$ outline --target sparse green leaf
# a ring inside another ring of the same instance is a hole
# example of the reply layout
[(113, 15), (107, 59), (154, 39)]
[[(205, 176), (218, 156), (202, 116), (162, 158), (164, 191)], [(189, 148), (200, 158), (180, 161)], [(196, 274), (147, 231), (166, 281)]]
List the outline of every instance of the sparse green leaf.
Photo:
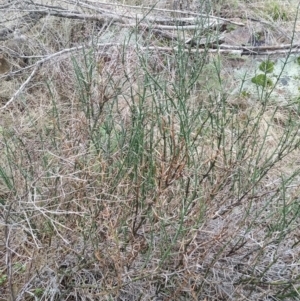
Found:
[(259, 69), (263, 72), (268, 73), (272, 73), (274, 70), (274, 62), (268, 60), (263, 62), (262, 62), (259, 67)]
[(264, 87), (269, 87), (273, 85), (273, 84), (272, 80), (268, 78), (265, 74), (260, 74), (256, 76), (251, 79), (251, 82), (257, 85)]

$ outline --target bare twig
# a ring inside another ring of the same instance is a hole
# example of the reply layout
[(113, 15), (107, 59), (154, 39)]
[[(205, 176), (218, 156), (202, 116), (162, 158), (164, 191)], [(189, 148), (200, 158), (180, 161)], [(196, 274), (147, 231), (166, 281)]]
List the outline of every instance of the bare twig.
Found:
[[(200, 17), (204, 18), (208, 20), (213, 20), (211, 19), (223, 21), (227, 23), (239, 26), (245, 26), (245, 24), (240, 22), (237, 22), (224, 18), (206, 14), (192, 12), (190, 11), (175, 10), (169, 9), (156, 8), (155, 6), (149, 7), (150, 6), (145, 7), (128, 5), (121, 4), (117, 3), (113, 3), (97, 2), (97, 8), (96, 6), (86, 5), (88, 4), (81, 2), (83, 1), (79, 1), (80, 5), (94, 9), (100, 10), (99, 9), (98, 5), (109, 6), (122, 7), (129, 10), (135, 9), (137, 10), (166, 12), (168, 13), (187, 14), (193, 16)], [(166, 22), (167, 22), (167, 18), (163, 21), (159, 18), (159, 19), (154, 18), (154, 19), (149, 18), (149, 20), (156, 22), (161, 22), (159, 21)], [(175, 19), (180, 22), (181, 18), (173, 18), (173, 22)], [(142, 16), (137, 16), (138, 18)], [(106, 10), (106, 12), (108, 11), (110, 10)]]
[[(298, 53), (300, 45), (299, 44), (291, 45), (287, 44), (279, 46), (242, 46), (220, 45), (217, 42), (215, 38), (213, 41), (209, 43), (211, 48), (201, 49), (197, 48), (187, 49), (183, 50), (188, 53), (199, 53), (203, 52), (216, 53), (230, 54), (243, 55), (266, 55), (281, 54), (294, 53)], [(22, 70), (30, 68), (34, 68), (30, 75), (26, 80), (14, 94), (8, 102), (4, 106), (0, 108), (0, 111), (6, 109), (20, 94), (25, 88), (32, 79), (39, 68), (42, 64), (55, 58), (71, 52), (72, 52), (81, 50), (87, 46), (80, 46), (66, 49), (43, 58), (35, 63), (34, 65), (28, 66)], [(147, 47), (141, 47), (138, 49), (145, 50), (155, 50), (168, 52), (172, 52), (176, 51), (176, 47), (166, 47), (151, 46)], [(122, 44), (116, 43), (108, 43), (106, 44), (97, 44), (96, 47), (102, 47), (119, 46)], [(198, 44), (198, 46), (207, 44), (207, 39), (202, 39)], [(164, 35), (164, 37), (171, 38), (176, 38), (171, 35)], [(187, 44), (191, 41), (186, 41)], [(160, 31), (159, 34), (163, 34)]]
[(40, 65), (41, 64), (36, 64), (35, 68), (33, 70), (30, 75), (27, 79), (14, 94), (11, 98), (4, 106), (0, 108), (0, 111), (6, 109), (19, 95), (24, 89), (26, 86), (31, 80), (34, 76), (38, 69)]
[[(80, 47), (75, 47), (67, 49), (57, 52), (42, 59), (38, 61), (34, 64), (30, 66), (31, 68), (33, 67), (34, 68), (30, 75), (26, 80), (14, 94), (10, 99), (4, 106), (0, 108), (0, 111), (6, 109), (20, 94), (25, 88), (32, 79), (37, 71), (40, 67), (40, 66), (49, 61), (55, 58), (62, 56), (71, 52), (73, 52), (81, 50), (87, 46), (78, 46)], [(114, 43), (109, 43), (105, 44), (97, 44), (97, 47), (99, 47), (120, 46), (120, 44)], [(28, 67), (26, 69), (30, 68)]]

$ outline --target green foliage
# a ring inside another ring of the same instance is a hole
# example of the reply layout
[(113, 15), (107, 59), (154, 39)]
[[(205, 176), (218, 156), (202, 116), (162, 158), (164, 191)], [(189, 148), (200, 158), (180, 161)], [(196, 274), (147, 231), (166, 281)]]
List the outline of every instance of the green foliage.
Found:
[(34, 295), (37, 297), (41, 297), (43, 295), (44, 291), (44, 289), (40, 288), (35, 288), (34, 291)]
[(14, 267), (18, 272), (23, 273), (26, 271), (26, 265), (21, 263), (16, 263), (15, 262)]
[[(39, 277), (32, 278), (30, 298), (38, 300), (62, 300), (70, 296), (98, 296), (100, 300), (149, 300), (162, 298), (172, 300), (204, 300), (213, 291), (218, 291), (222, 280), (234, 279), (230, 296), (233, 301), (241, 299), (240, 291), (252, 300), (272, 287), (276, 296), (296, 296), (297, 281), (278, 282), (278, 270), (283, 266), (290, 268), (293, 264), (283, 255), (279, 267), (277, 259), (291, 245), (282, 246), (297, 227), (300, 214), (297, 185), (300, 171), (297, 165), (286, 168), (297, 160), (300, 142), (298, 131), (300, 123), (299, 114), (292, 106), (285, 108), (270, 103), (270, 88), (263, 94), (265, 102), (251, 100), (263, 89), (253, 86), (272, 87), (274, 82), (267, 75), (274, 71), (274, 63), (268, 60), (259, 65), (260, 74), (249, 80), (249, 73), (241, 81), (226, 83), (220, 56), (214, 55), (207, 64), (207, 53), (194, 48), (192, 52), (178, 38), (172, 52), (152, 51), (153, 36), (149, 29), (149, 40), (145, 42), (146, 31), (134, 46), (128, 42), (107, 65), (105, 59), (99, 61), (99, 51), (90, 47), (74, 54), (68, 73), (58, 78), (65, 78), (63, 89), (68, 96), (68, 101), (62, 101), (54, 89), (56, 76), (51, 77), (51, 102), (47, 98), (41, 109), (31, 106), (42, 115), (33, 117), (43, 125), (35, 128), (26, 118), (32, 108), (22, 111), (21, 126), (18, 119), (14, 120), (12, 139), (2, 140), (6, 150), (0, 170), (0, 181), (11, 195), (2, 209), (8, 218), (1, 223), (12, 226), (9, 235), (11, 249), (18, 238), (30, 237), (26, 248), (41, 246), (36, 259), (32, 270), (14, 254), (11, 265), (12, 277), (30, 279), (29, 274), (49, 275), (48, 280), (52, 286), (41, 286)], [(246, 260), (237, 273), (232, 267), (245, 255)], [(62, 295), (57, 296), (53, 284), (57, 278)], [(71, 70), (73, 74), (72, 91), (67, 85)], [(237, 95), (230, 94), (233, 84), (239, 87)], [(0, 285), (4, 285), (7, 280), (7, 275), (0, 275)], [(0, 129), (0, 138), (4, 137), (3, 125)], [(217, 300), (228, 296), (211, 296)], [(249, 92), (243, 81), (251, 86)], [(261, 282), (271, 280), (262, 287)], [(147, 294), (155, 291), (155, 297)], [(199, 257), (199, 265), (194, 264)]]
[(259, 70), (260, 70), (265, 73), (272, 73), (274, 70), (274, 62), (273, 62), (269, 60), (265, 61), (263, 61), (259, 66)]
[(276, 297), (280, 300), (288, 300), (288, 298), (294, 298), (290, 300), (299, 300), (300, 292), (300, 287), (294, 287), (296, 286), (292, 287), (291, 285), (291, 290), (286, 290), (289, 292), (284, 294), (280, 294)]
[(266, 14), (267, 17), (273, 21), (287, 21), (291, 20), (291, 11), (286, 8), (290, 7), (283, 1), (275, 0), (265, 0), (264, 2), (264, 6), (261, 10), (261, 12)]
[(271, 87), (273, 84), (272, 80), (269, 78), (264, 74), (260, 74), (256, 76), (251, 79), (251, 82), (259, 86), (266, 87)]
[(7, 275), (0, 274), (0, 286), (2, 286), (7, 280)]
[(274, 21), (280, 21), (278, 20), (284, 21), (288, 21), (288, 15), (286, 11), (277, 3), (276, 4), (275, 2), (271, 4), (268, 10), (269, 15), (271, 16)]
[(251, 93), (245, 90), (242, 90), (241, 92), (241, 96), (244, 98), (249, 98), (251, 95)]

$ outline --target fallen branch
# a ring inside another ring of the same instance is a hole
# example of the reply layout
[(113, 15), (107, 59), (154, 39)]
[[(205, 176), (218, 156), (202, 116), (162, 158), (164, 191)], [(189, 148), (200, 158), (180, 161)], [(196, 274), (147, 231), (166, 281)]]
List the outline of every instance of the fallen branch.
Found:
[(257, 52), (266, 51), (270, 50), (270, 51), (294, 49), (295, 48), (299, 48), (300, 46), (300, 44), (296, 43), (298, 44), (288, 44), (272, 46), (236, 46), (224, 44), (220, 45), (219, 48), (224, 49), (230, 49), (247, 51), (252, 52)]
[[(205, 53), (228, 54), (232, 54), (241, 56), (244, 55), (271, 55), (278, 54), (299, 53), (300, 44), (290, 45), (286, 44), (281, 46), (266, 46), (254, 47), (223, 45), (218, 45), (218, 40), (214, 43), (216, 44), (210, 43), (211, 48), (198, 48), (184, 49), (183, 51), (187, 53)], [(32, 79), (39, 68), (45, 63), (53, 59), (64, 55), (73, 52), (81, 50), (88, 46), (80, 46), (62, 50), (53, 54), (45, 57), (41, 59), (34, 64), (26, 67), (20, 70), (15, 72), (16, 73), (32, 68), (34, 68), (30, 75), (4, 106), (0, 108), (0, 111), (6, 109), (22, 92), (28, 84)], [(172, 52), (177, 51), (177, 47), (169, 47), (149, 46), (147, 47), (139, 47), (138, 50), (152, 50), (166, 52)], [(122, 44), (118, 43), (108, 43), (102, 44), (103, 43), (93, 46), (97, 48), (101, 47), (122, 46)], [(204, 42), (203, 40), (203, 45), (207, 45)], [(6, 75), (11, 77), (11, 74)]]
[[(26, 80), (14, 94), (6, 104), (0, 108), (0, 111), (5, 110), (10, 104), (14, 102), (14, 101), (22, 92), (32, 79), (36, 73), (39, 68), (45, 63), (53, 59), (72, 52), (79, 51), (87, 47), (85, 46), (78, 46), (80, 47), (75, 47), (63, 50), (55, 53), (51, 55), (45, 57), (29, 67), (27, 65), (26, 69), (30, 68), (34, 68), (31, 73), (29, 77)], [(106, 47), (115, 46), (119, 46), (122, 44), (112, 43), (109, 43), (105, 44), (98, 44), (97, 47)]]
[[(236, 22), (228, 19), (207, 14), (197, 13), (189, 11), (176, 10), (172, 9), (167, 9), (157, 8), (154, 6), (150, 7), (146, 7), (127, 5), (117, 3), (113, 3), (97, 2), (97, 6), (88, 5), (82, 1), (78, 1), (82, 7), (86, 7), (90, 9), (94, 9), (99, 11), (99, 5), (107, 6), (122, 7), (131, 11), (132, 11), (132, 9), (147, 11), (152, 11), (163, 12), (173, 14), (189, 15), (208, 20), (219, 20), (229, 24), (231, 24), (239, 26), (245, 26), (245, 24), (241, 22)], [(188, 19), (190, 18), (172, 18), (167, 19), (155, 18), (147, 17), (147, 19), (153, 22), (161, 22), (174, 21), (179, 22), (183, 19)], [(145, 19), (145, 16), (141, 16), (136, 14), (132, 18), (141, 18)], [(107, 8), (106, 12), (110, 11)]]
[(39, 68), (40, 66), (40, 64), (36, 64), (35, 68), (33, 70), (30, 75), (26, 80), (14, 94), (10, 99), (4, 106), (0, 108), (0, 112), (1, 111), (7, 108), (19, 95), (24, 89), (26, 86), (31, 80), (32, 79)]

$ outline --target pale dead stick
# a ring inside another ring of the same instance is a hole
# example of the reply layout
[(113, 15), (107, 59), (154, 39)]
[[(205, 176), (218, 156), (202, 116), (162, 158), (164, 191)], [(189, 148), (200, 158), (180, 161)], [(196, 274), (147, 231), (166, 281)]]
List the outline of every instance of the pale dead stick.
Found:
[(41, 64), (36, 64), (31, 74), (30, 75), (27, 79), (14, 94), (10, 99), (0, 110), (3, 110), (7, 108), (23, 90), (27, 84), (28, 84), (35, 74), (38, 69), (40, 65)]
[[(67, 49), (65, 49), (61, 51), (48, 56), (38, 61), (31, 67), (35, 67), (34, 68), (30, 75), (26, 80), (14, 94), (6, 104), (0, 108), (0, 112), (1, 111), (5, 109), (17, 98), (34, 76), (37, 71), (42, 64), (58, 56), (60, 56), (66, 53), (67, 53), (80, 50), (86, 47), (87, 46), (78, 46), (80, 47), (75, 47)], [(103, 46), (118, 46), (121, 44), (117, 43), (109, 43), (105, 44), (99, 44), (95, 45), (98, 47)]]

